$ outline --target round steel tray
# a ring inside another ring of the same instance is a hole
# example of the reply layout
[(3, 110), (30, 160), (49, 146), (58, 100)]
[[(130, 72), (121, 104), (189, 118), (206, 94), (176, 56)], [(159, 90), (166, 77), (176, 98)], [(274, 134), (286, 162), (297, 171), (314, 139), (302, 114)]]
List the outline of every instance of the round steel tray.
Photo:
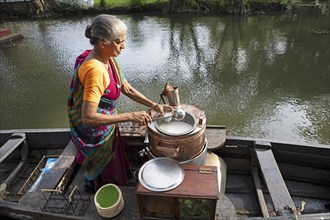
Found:
[(147, 189), (151, 191), (156, 191), (160, 192), (163, 191), (167, 191), (175, 188), (180, 185), (184, 178), (184, 170), (181, 166), (179, 162), (171, 158), (167, 157), (158, 157), (148, 161), (140, 168), (138, 176), (140, 183)]

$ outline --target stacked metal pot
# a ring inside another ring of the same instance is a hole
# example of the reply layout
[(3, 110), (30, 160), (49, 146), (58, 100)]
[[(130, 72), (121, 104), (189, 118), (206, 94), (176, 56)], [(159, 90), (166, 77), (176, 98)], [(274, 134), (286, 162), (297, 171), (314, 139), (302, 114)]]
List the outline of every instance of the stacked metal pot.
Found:
[[(174, 112), (179, 110), (185, 113), (183, 118), (179, 120), (174, 117), (172, 117), (170, 121), (163, 119), (156, 120), (148, 126), (149, 149), (151, 157), (169, 157), (174, 159), (183, 164), (185, 163), (194, 164), (204, 164), (206, 158), (207, 148), (207, 142), (205, 138), (206, 118), (204, 111), (192, 105), (180, 104), (178, 89), (177, 87), (173, 87), (167, 83), (165, 87), (163, 95), (167, 97), (168, 101), (168, 105), (173, 107)], [(155, 114), (155, 112), (151, 112), (151, 114)]]

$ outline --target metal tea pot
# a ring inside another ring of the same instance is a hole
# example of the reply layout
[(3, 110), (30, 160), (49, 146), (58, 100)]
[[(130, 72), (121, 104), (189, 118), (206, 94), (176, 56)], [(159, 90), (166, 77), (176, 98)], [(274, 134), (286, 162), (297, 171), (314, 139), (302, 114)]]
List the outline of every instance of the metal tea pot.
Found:
[(179, 121), (184, 119), (185, 117), (185, 111), (181, 108), (179, 94), (178, 87), (174, 87), (172, 86), (167, 82), (165, 85), (164, 90), (160, 96), (164, 104), (165, 104), (164, 96), (166, 96), (168, 100), (170, 107), (171, 105), (174, 109), (173, 114), (174, 119)]

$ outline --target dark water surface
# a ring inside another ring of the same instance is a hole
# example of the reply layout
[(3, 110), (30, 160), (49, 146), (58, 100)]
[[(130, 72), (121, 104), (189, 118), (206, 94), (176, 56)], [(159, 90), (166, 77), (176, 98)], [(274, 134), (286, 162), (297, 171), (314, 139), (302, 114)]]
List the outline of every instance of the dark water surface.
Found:
[[(220, 124), (226, 126), (228, 135), (257, 137), (289, 141), (330, 144), (330, 128), (329, 27), (329, 16), (317, 10), (312, 11), (303, 9), (288, 14), (263, 15), (238, 18), (230, 16), (162, 15), (141, 14), (117, 15), (128, 25), (128, 37), (125, 50), (119, 57), (125, 75), (129, 82), (143, 93), (155, 101), (159, 101), (159, 95), (167, 81), (179, 88), (181, 103), (196, 105), (206, 111), (207, 124)], [(84, 50), (92, 48), (84, 35), (85, 26), (91, 22), (92, 16), (71, 19), (66, 18), (31, 21), (1, 22), (0, 28), (7, 27), (24, 35), (24, 39), (15, 42), (11, 45), (2, 47), (0, 51), (1, 82), (0, 95), (1, 107), (0, 111), (1, 117), (0, 129), (29, 128), (57, 128), (68, 127), (66, 104), (69, 83), (75, 58)], [(146, 107), (134, 103), (123, 96), (119, 104), (121, 111), (146, 110)]]

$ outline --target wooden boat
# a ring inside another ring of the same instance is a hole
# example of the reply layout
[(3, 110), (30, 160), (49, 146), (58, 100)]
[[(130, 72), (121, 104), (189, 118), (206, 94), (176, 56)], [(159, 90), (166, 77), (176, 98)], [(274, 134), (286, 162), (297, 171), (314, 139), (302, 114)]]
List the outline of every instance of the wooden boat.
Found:
[(12, 33), (12, 31), (8, 28), (2, 28), (4, 29), (0, 29), (0, 46), (4, 44), (10, 43), (19, 39), (23, 38), (23, 35), (18, 33)]
[[(209, 142), (208, 151), (217, 155), (224, 163), (221, 180), (225, 184), (221, 186), (216, 208), (216, 219), (330, 219), (330, 145), (321, 145), (286, 143), (269, 140), (226, 136), (225, 127), (221, 126), (206, 126), (206, 136)], [(74, 161), (76, 150), (70, 141), (70, 134), (68, 129), (39, 129), (35, 130), (0, 130), (0, 171), (1, 175), (0, 198), (0, 215), (15, 219), (103, 219), (97, 212), (93, 200), (94, 193), (84, 188), (84, 179), (82, 170)], [(133, 166), (138, 168), (147, 160), (141, 152), (149, 145), (144, 142), (144, 133), (139, 133), (123, 135), (126, 152)], [(129, 186), (120, 186), (125, 203), (123, 211), (113, 219), (139, 219), (140, 215), (136, 197), (136, 182), (132, 182)], [(32, 192), (27, 192), (41, 171), (41, 167), (47, 157), (57, 157), (57, 163), (42, 180), (38, 189)]]

